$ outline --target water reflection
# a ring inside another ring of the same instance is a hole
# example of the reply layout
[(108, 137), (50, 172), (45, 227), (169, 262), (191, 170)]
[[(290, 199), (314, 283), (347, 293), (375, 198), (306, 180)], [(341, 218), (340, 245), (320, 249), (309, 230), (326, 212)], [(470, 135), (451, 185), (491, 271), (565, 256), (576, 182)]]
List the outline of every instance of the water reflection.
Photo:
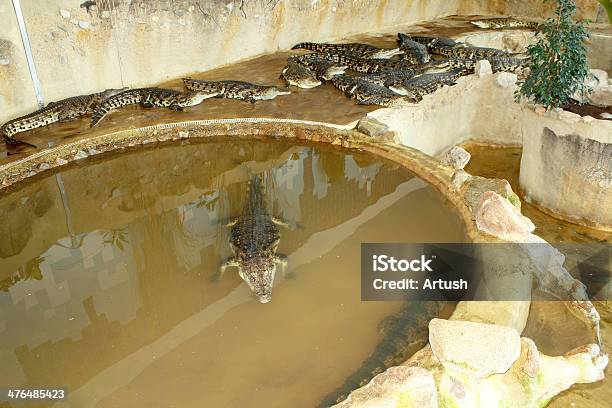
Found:
[[(2, 226), (7, 238), (0, 256), (0, 384), (13, 386), (34, 385), (67, 385), (71, 392), (70, 406), (143, 406), (142, 395), (164, 405), (199, 406), (193, 390), (204, 392), (210, 406), (263, 406), (274, 400), (281, 406), (314, 406), (321, 398), (343, 384), (357, 361), (364, 361), (381, 338), (375, 327), (383, 318), (406, 308), (419, 315), (423, 312), (395, 302), (361, 302), (359, 296), (359, 243), (367, 241), (462, 241), (464, 236), (459, 219), (434, 190), (410, 174), (366, 155), (342, 153), (333, 149), (277, 143), (225, 142), (168, 146), (75, 164), (62, 172), (63, 192), (54, 175), (36, 179), (0, 196), (0, 215), (9, 221)], [(234, 270), (215, 277), (219, 266), (230, 254), (228, 221), (239, 216), (247, 197), (247, 183), (252, 174), (266, 174), (265, 193), (271, 213), (287, 222), (278, 250), (289, 257), (288, 279), (280, 275), (275, 278), (274, 301), (262, 308)], [(150, 383), (170, 380), (177, 391), (172, 396), (150, 387)], [(271, 382), (270, 372), (290, 383)], [(259, 397), (253, 402), (253, 388), (260, 387)], [(305, 397), (295, 405), (297, 390)], [(415, 339), (423, 337), (422, 331), (415, 330)], [(326, 381), (312, 381), (315, 375)]]

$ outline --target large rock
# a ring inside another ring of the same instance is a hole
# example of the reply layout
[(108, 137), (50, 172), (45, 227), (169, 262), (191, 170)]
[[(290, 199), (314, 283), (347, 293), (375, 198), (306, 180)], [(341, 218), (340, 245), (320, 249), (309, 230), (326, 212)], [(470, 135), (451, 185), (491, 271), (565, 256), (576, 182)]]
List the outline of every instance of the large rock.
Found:
[[(596, 344), (588, 344), (574, 349), (562, 356), (551, 357), (541, 353), (533, 341), (527, 338), (519, 339), (515, 331), (510, 342), (494, 343), (500, 339), (494, 337), (490, 338), (491, 343), (486, 343), (485, 339), (477, 339), (477, 344), (483, 347), (483, 352), (507, 355), (507, 346), (512, 346), (514, 359), (509, 368), (505, 371), (482, 377), (474, 376), (472, 371), (466, 369), (467, 365), (444, 364), (436, 357), (433, 347), (427, 346), (417, 353), (401, 367), (392, 368), (377, 376), (366, 386), (354, 391), (345, 401), (335, 406), (345, 408), (351, 407), (368, 408), (392, 407), (399, 408), (444, 407), (473, 408), (508, 407), (537, 408), (546, 405), (551, 398), (576, 383), (589, 383), (602, 380), (609, 359)], [(457, 354), (461, 353), (462, 345), (473, 349), (473, 338), (461, 345), (464, 338), (449, 339), (457, 344)], [(487, 329), (493, 332), (511, 330), (500, 326)]]
[(519, 197), (513, 191), (508, 181), (504, 179), (487, 178), (478, 176), (474, 176), (466, 181), (466, 190), (464, 196), (465, 201), (472, 211), (474, 212), (479, 203), (482, 194), (488, 191), (493, 191), (510, 201), (513, 205), (519, 209), (521, 208), (521, 202)]
[(487, 60), (481, 60), (476, 63), (475, 68), (475, 74), (479, 77), (481, 77), (492, 74), (492, 68), (491, 63)]
[(605, 87), (600, 87), (596, 89), (589, 95), (588, 99), (589, 103), (594, 105), (603, 107), (612, 106), (612, 86)]
[(518, 78), (516, 74), (507, 72), (499, 72), (496, 76), (496, 80), (498, 85), (503, 88), (507, 88), (513, 86), (517, 83)]
[(509, 327), (465, 321), (434, 319), (429, 323), (429, 336), (430, 344), (433, 354), (439, 359), (443, 366), (456, 371), (464, 372), (476, 378), (483, 378), (493, 374), (505, 373), (519, 356), (520, 352), (520, 338), (517, 331)]
[(406, 406), (424, 408), (438, 408), (436, 387), (432, 373), (425, 369), (418, 367), (398, 366), (389, 369), (373, 378), (371, 382), (365, 386), (352, 392), (348, 398), (334, 407), (384, 408), (389, 407)]
[(520, 241), (531, 234), (535, 228), (535, 226), (530, 219), (522, 215), (519, 209), (512, 205), (507, 199), (492, 191), (488, 191), (482, 194), (474, 212), (476, 224), (479, 230), (502, 239), (509, 241)]
[(470, 153), (466, 151), (466, 150), (459, 146), (453, 146), (444, 156), (441, 161), (443, 165), (452, 167), (454, 170), (462, 169), (466, 166), (469, 161), (471, 157)]
[(451, 187), (456, 190), (459, 190), (472, 176), (464, 170), (462, 169), (457, 169), (453, 174), (451, 177)]

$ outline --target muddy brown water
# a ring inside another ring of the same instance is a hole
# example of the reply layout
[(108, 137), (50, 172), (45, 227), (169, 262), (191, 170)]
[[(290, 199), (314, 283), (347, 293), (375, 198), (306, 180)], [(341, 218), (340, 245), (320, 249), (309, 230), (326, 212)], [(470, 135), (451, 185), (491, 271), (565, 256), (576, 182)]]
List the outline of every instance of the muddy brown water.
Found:
[[(0, 386), (68, 386), (71, 398), (68, 406), (124, 407), (128, 406), (171, 407), (312, 407), (357, 385), (356, 376), (365, 382), (393, 344), (403, 344), (402, 359), (422, 347), (427, 341), (427, 322), (437, 314), (447, 316), (453, 308), (397, 302), (361, 302), (360, 297), (360, 242), (461, 242), (466, 239), (460, 217), (436, 190), (408, 172), (370, 156), (323, 147), (283, 143), (218, 140), (207, 142), (163, 145), (138, 151), (92, 158), (5, 190), (0, 196), (1, 235), (0, 258)], [(285, 274), (277, 274), (271, 303), (259, 304), (233, 268), (218, 277), (218, 265), (230, 254), (226, 221), (241, 213), (248, 179), (252, 173), (265, 174), (267, 195), (272, 212), (290, 225), (281, 231), (280, 253), (288, 255), (289, 264)], [(389, 317), (397, 325), (399, 315), (402, 324), (389, 339)]]

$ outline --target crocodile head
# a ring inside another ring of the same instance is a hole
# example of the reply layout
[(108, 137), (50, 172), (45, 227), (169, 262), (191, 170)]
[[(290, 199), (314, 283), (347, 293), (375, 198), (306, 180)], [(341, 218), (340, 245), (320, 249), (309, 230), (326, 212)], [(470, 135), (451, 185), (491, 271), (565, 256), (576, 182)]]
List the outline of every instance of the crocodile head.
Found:
[(321, 81), (316, 78), (312, 72), (305, 68), (300, 67), (296, 64), (288, 64), (288, 66), (284, 68), (282, 72), (281, 77), (286, 81), (287, 85), (291, 85), (296, 86), (302, 88), (313, 88), (321, 85)]
[(211, 98), (219, 95), (220, 91), (216, 90), (217, 91), (195, 91), (186, 93), (186, 106), (194, 106), (200, 104), (203, 100)]
[(266, 89), (255, 99), (267, 100), (272, 99), (279, 95), (287, 95), (291, 93), (290, 91), (274, 87), (270, 87)]
[(122, 87), (124, 88), (114, 89), (107, 89), (101, 92), (100, 94), (103, 99), (106, 99), (120, 93), (129, 89), (128, 87)]
[(276, 263), (272, 259), (264, 257), (255, 257), (239, 265), (239, 275), (245, 282), (253, 293), (261, 303), (267, 303), (271, 300), (274, 277), (276, 272)]

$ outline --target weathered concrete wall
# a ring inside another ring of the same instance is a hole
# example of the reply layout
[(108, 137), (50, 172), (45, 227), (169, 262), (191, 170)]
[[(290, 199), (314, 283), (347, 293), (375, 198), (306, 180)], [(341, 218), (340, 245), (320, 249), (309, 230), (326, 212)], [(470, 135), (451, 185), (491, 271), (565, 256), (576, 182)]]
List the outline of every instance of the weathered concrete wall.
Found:
[(434, 156), (453, 146), (469, 139), (496, 144), (521, 144), (521, 134), (517, 124), (521, 106), (513, 102), (515, 86), (501, 86), (497, 79), (506, 74), (486, 74), (481, 77), (474, 75), (460, 78), (455, 86), (442, 88), (433, 94), (427, 95), (417, 106), (403, 109), (380, 109), (369, 113), (368, 117), (383, 123), (396, 133), (396, 142), (412, 147)]
[(612, 229), (612, 122), (604, 120), (587, 120), (569, 112), (548, 112), (536, 111), (528, 106), (522, 110), (520, 123), (523, 135), (523, 151), (521, 160), (520, 183), (526, 199), (534, 202), (568, 219), (602, 228)]
[[(547, 5), (534, 6), (532, 1), (523, 0), (513, 1), (457, 0), (453, 1), (401, 0), (374, 1), (368, 0), (343, 1), (339, 0), (246, 0), (242, 1), (220, 0), (97, 0), (97, 7), (86, 9), (80, 7), (84, 0), (22, 0), (22, 5), (42, 86), (45, 102), (111, 87), (148, 85), (192, 72), (205, 70), (261, 54), (289, 48), (299, 41), (336, 40), (352, 34), (377, 31), (394, 26), (408, 24), (454, 14), (514, 14), (540, 17)], [(9, 41), (16, 56), (7, 66), (0, 65), (0, 122), (35, 108), (36, 104), (31, 85), (25, 80), (28, 72), (10, 0), (0, 0), (0, 20), (3, 24), (0, 42)], [(596, 18), (598, 3), (591, 0), (581, 0), (583, 15)]]
[(16, 19), (11, 0), (0, 0), (0, 22), (1, 26), (0, 35), (0, 123), (5, 118), (11, 117), (23, 112), (25, 108), (36, 108), (36, 99)]

